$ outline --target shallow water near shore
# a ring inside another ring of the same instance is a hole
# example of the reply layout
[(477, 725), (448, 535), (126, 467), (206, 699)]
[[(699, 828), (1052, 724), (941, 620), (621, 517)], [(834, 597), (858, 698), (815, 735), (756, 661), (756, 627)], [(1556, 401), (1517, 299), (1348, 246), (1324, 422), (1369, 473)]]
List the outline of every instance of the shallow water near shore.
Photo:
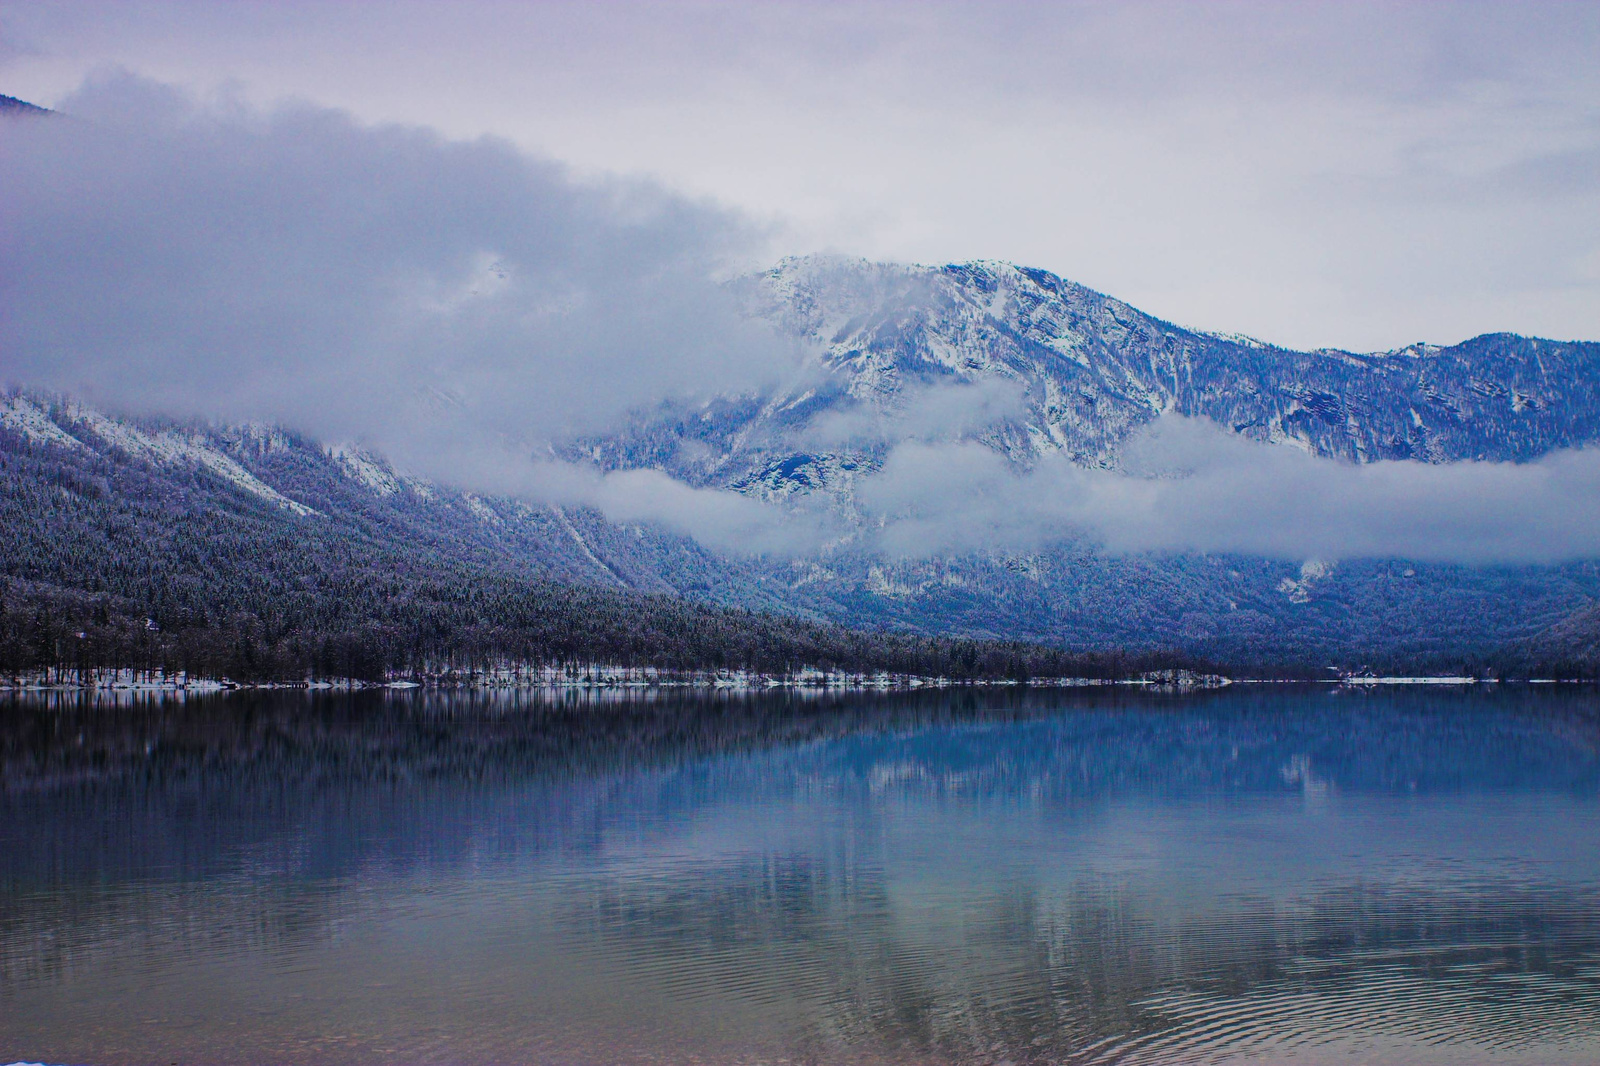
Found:
[(0, 702), (0, 1061), (281, 1063), (440, 1062), (635, 1063), (1600, 1063), (1600, 698), (1592, 688), (1377, 692), (1238, 686), (1187, 696), (1101, 691), (523, 697), (513, 693), (271, 693), (102, 700), (55, 695)]

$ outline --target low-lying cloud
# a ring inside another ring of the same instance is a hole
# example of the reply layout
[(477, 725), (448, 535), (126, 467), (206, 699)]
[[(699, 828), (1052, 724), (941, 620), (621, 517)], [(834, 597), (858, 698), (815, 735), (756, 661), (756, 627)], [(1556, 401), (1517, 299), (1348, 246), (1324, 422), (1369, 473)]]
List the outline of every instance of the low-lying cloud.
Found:
[[(896, 558), (1029, 553), (1087, 540), (1110, 554), (1212, 552), (1291, 560), (1377, 558), (1488, 565), (1548, 564), (1600, 557), (1600, 447), (1559, 450), (1531, 463), (1383, 461), (1361, 464), (1315, 456), (1295, 447), (1251, 441), (1208, 421), (1168, 414), (1129, 439), (1115, 468), (1081, 468), (1062, 455), (1043, 456), (1027, 471), (982, 442), (950, 436), (904, 437), (890, 447), (880, 467), (855, 482), (855, 516), (848, 517), (816, 494), (771, 504), (728, 490), (688, 486), (657, 470), (601, 471), (579, 463), (508, 463), (494, 481), (494, 491), (595, 507), (616, 521), (661, 523), (721, 551), (803, 557), (835, 545)], [(469, 464), (487, 470), (494, 458)]]
[(848, 532), (837, 515), (807, 499), (785, 508), (733, 491), (690, 485), (655, 469), (602, 470), (592, 464), (549, 458), (528, 458), (492, 444), (484, 445), (465, 440), (441, 445), (435, 463), (472, 474), (468, 487), (486, 493), (553, 504), (595, 508), (614, 522), (653, 524), (684, 534), (712, 549), (735, 554), (804, 555)]
[(903, 388), (901, 403), (893, 411), (865, 402), (824, 412), (811, 421), (799, 438), (802, 443), (818, 447), (863, 446), (910, 441), (931, 441), (973, 438), (1006, 422), (1022, 421), (1027, 414), (1023, 385), (1001, 377)]
[(791, 372), (794, 346), (742, 315), (718, 277), (745, 264), (763, 236), (734, 213), (639, 180), (576, 178), (561, 166), (493, 140), (451, 142), (423, 129), (360, 124), (342, 113), (300, 103), (262, 112), (226, 99), (203, 102), (154, 83), (119, 74), (94, 81), (62, 106), (72, 118), (0, 123), (0, 243), (0, 381), (61, 390), (125, 411), (276, 421), (327, 439), (360, 441), (431, 477), (473, 486), (483, 471), (442, 459), (464, 441), (475, 454), (522, 453), (567, 433), (595, 429), (636, 405), (730, 389), (754, 389)]
[(1112, 552), (1193, 551), (1237, 553), (1292, 559), (1382, 557), (1473, 563), (1547, 563), (1600, 556), (1600, 448), (1562, 450), (1531, 463), (1382, 461), (1359, 465), (1315, 456), (1293, 447), (1252, 442), (1204, 420), (1167, 416), (1130, 440), (1119, 470), (1078, 468), (1063, 457), (1047, 457), (1027, 473), (1016, 474), (999, 455), (975, 443), (908, 443), (894, 449), (876, 475), (861, 482), (860, 495), (884, 550), (904, 557), (987, 550), (1028, 551), (1059, 541), (1068, 530), (1087, 534)]

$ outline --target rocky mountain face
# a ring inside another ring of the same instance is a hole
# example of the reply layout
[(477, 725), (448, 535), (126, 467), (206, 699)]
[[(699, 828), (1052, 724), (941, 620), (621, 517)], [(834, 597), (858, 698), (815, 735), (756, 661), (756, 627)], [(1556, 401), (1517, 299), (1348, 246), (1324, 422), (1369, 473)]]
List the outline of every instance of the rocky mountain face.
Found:
[(924, 267), (800, 257), (743, 284), (753, 311), (815, 346), (814, 374), (788, 391), (765, 397), (724, 398), (692, 411), (671, 411), (607, 438), (581, 442), (583, 452), (611, 468), (656, 466), (695, 482), (783, 496), (795, 491), (847, 490), (854, 473), (870, 469), (880, 453), (872, 448), (799, 448), (819, 423), (848, 411), (893, 416), (930, 390), (960, 386), (1008, 388), (1020, 401), (1005, 417), (955, 433), (981, 441), (1022, 465), (1043, 454), (1060, 453), (1085, 466), (1109, 466), (1127, 435), (1166, 412), (1204, 417), (1251, 438), (1357, 462), (1383, 459), (1520, 461), (1600, 438), (1600, 344), (1490, 334), (1447, 347), (1420, 344), (1390, 352), (1291, 351), (1247, 338), (1189, 331), (1044, 271), (993, 262)]
[[(724, 555), (653, 525), (615, 523), (594, 512), (448, 490), (404, 477), (378, 457), (261, 428), (117, 420), (73, 402), (16, 394), (0, 402), (0, 452), (33, 457), (4, 480), (8, 576), (66, 581), (72, 566), (48, 552), (50, 514), (70, 500), (74, 513), (93, 512), (111, 466), (138, 470), (180, 515), (189, 502), (232, 494), (288, 536), (312, 526), (413, 551), (471, 556), (515, 573), (658, 592), (848, 623), (912, 631), (1015, 636), (1078, 647), (1180, 647), (1241, 662), (1407, 666), (1454, 662), (1537, 636), (1600, 601), (1600, 569), (1593, 565), (1479, 568), (1389, 560), (1279, 560), (1208, 554), (1109, 556), (1071, 530), (1032, 552), (982, 551), (916, 560), (882, 556), (849, 536), (801, 558)], [(1450, 347), (1419, 345), (1389, 353), (1293, 352), (1251, 340), (1185, 330), (1046, 272), (987, 262), (932, 268), (797, 258), (738, 284), (751, 309), (810, 346), (810, 363), (796, 380), (777, 391), (647, 412), (614, 434), (571, 442), (566, 455), (610, 470), (656, 468), (686, 482), (790, 504), (818, 501), (859, 522), (854, 491), (901, 439), (976, 441), (1019, 470), (1055, 454), (1086, 466), (1115, 466), (1127, 436), (1166, 412), (1203, 416), (1246, 436), (1344, 460), (1523, 460), (1600, 438), (1600, 345), (1490, 334)]]

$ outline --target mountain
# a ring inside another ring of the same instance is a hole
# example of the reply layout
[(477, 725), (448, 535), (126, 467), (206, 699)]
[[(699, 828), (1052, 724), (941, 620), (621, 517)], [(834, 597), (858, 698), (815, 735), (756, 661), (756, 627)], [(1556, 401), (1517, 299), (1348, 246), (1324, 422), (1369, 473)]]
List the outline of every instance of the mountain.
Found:
[[(262, 427), (118, 419), (71, 401), (16, 393), (0, 404), (0, 489), (5, 577), (46, 588), (111, 593), (157, 617), (325, 617), (356, 624), (328, 598), (368, 604), (390, 575), (421, 574), (436, 591), (453, 582), (527, 583), (614, 590), (608, 595), (715, 605), (917, 636), (940, 634), (1035, 641), (1073, 649), (1178, 649), (1240, 665), (1448, 670), (1508, 654), (1537, 661), (1543, 638), (1600, 601), (1600, 566), (1466, 567), (1401, 560), (1279, 560), (1216, 554), (1107, 555), (1073, 530), (1031, 552), (980, 551), (918, 559), (888, 557), (852, 535), (801, 558), (723, 555), (654, 525), (610, 522), (598, 513), (449, 490), (401, 475), (379, 457)], [(659, 469), (687, 482), (793, 505), (820, 501), (847, 521), (860, 519), (855, 486), (882, 463), (895, 434), (874, 429), (934, 417), (948, 436), (989, 448), (1019, 469), (1056, 454), (1086, 466), (1112, 466), (1129, 434), (1165, 412), (1202, 415), (1247, 436), (1359, 462), (1383, 458), (1521, 460), (1600, 438), (1600, 345), (1493, 334), (1450, 347), (1419, 345), (1389, 353), (1294, 352), (1244, 338), (1188, 331), (1046, 272), (987, 262), (931, 268), (797, 258), (736, 284), (750, 309), (809, 345), (811, 364), (783, 389), (645, 411), (616, 433), (568, 442), (566, 455), (610, 470)], [(356, 573), (359, 595), (339, 583)]]
[[(691, 482), (741, 488), (758, 485), (769, 495), (848, 485), (841, 473), (871, 467), (875, 453), (787, 452), (781, 444), (828, 414), (856, 408), (893, 412), (921, 388), (1003, 382), (1022, 390), (1023, 411), (976, 438), (1021, 463), (1046, 453), (1062, 453), (1082, 465), (1107, 465), (1129, 433), (1167, 412), (1208, 418), (1255, 440), (1296, 445), (1320, 455), (1353, 460), (1523, 460), (1600, 438), (1600, 343), (1560, 342), (1492, 333), (1449, 347), (1420, 344), (1389, 352), (1291, 351), (1251, 339), (1186, 330), (1047, 272), (996, 262), (924, 267), (816, 257), (791, 259), (743, 285), (753, 311), (816, 346), (820, 374), (789, 393), (721, 401), (582, 446), (608, 467), (659, 466)], [(674, 447), (692, 438), (693, 450)]]
[(35, 115), (47, 115), (53, 113), (48, 109), (7, 95), (0, 95), (0, 117)]
[[(696, 408), (663, 409), (615, 435), (578, 441), (568, 455), (591, 457), (608, 469), (657, 468), (690, 483), (782, 500), (822, 497), (848, 515), (858, 481), (881, 465), (894, 435), (818, 447), (817, 426), (903, 416), (940, 391), (1009, 389), (1021, 400), (998, 419), (955, 427), (950, 436), (986, 446), (1023, 469), (1052, 454), (1086, 466), (1112, 466), (1129, 434), (1167, 412), (1208, 418), (1249, 438), (1355, 462), (1383, 459), (1523, 461), (1600, 438), (1600, 344), (1490, 334), (1452, 346), (1418, 344), (1390, 352), (1292, 351), (1247, 338), (1189, 331), (1047, 272), (991, 261), (925, 268), (830, 258), (796, 258), (742, 284), (751, 309), (814, 347), (814, 373), (772, 396), (721, 397)], [(791, 583), (838, 605), (844, 616), (914, 627), (1014, 634), (1077, 646), (1185, 646), (1228, 658), (1342, 662), (1472, 654), (1533, 634), (1591, 603), (1599, 591), (1594, 566), (1472, 568), (1400, 560), (1284, 561), (1209, 555), (1106, 557), (1065, 530), (1059, 542), (1025, 554), (993, 552), (921, 561), (886, 559), (843, 545), (791, 567)]]

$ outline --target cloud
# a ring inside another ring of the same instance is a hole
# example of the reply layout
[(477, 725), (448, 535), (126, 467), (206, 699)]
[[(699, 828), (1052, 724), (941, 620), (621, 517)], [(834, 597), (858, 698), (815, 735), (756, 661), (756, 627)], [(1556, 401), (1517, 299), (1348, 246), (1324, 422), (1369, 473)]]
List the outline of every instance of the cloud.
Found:
[(805, 505), (784, 509), (730, 491), (692, 487), (655, 470), (633, 470), (605, 474), (578, 497), (619, 522), (657, 522), (689, 535), (709, 547), (738, 554), (763, 553), (784, 556), (808, 554), (842, 531), (825, 511)]
[(827, 410), (812, 420), (797, 437), (800, 443), (822, 447), (851, 445), (864, 446), (886, 442), (959, 440), (981, 435), (1007, 422), (1021, 420), (1026, 414), (1025, 391), (1020, 382), (1002, 378), (983, 378), (979, 380), (905, 387), (898, 396), (898, 405), (891, 410), (868, 402)]
[(1600, 556), (1600, 447), (1559, 451), (1532, 463), (1384, 461), (1358, 465), (1314, 456), (1294, 448), (1250, 441), (1205, 421), (1168, 415), (1129, 441), (1120, 470), (1083, 469), (1053, 455), (1019, 476), (997, 455), (973, 443), (902, 443), (859, 491), (885, 551), (907, 557), (984, 550), (1034, 550), (1074, 533), (1087, 533), (1113, 552), (1178, 551), (1227, 552), (1294, 559), (1380, 557), (1471, 563), (1547, 563)]
[(809, 499), (784, 508), (728, 490), (692, 486), (651, 468), (605, 472), (590, 464), (552, 459), (530, 460), (493, 444), (462, 440), (441, 442), (433, 463), (441, 467), (473, 471), (473, 487), (483, 492), (564, 505), (593, 507), (617, 523), (646, 523), (669, 528), (715, 550), (743, 555), (764, 553), (780, 556), (806, 555), (847, 532), (836, 515)]
[(1560, 450), (1529, 463), (1384, 461), (1361, 464), (1319, 457), (1298, 448), (1252, 441), (1206, 420), (1167, 414), (1127, 440), (1116, 469), (1083, 468), (1059, 454), (1045, 455), (1026, 470), (979, 441), (945, 436), (891, 438), (880, 468), (856, 482), (855, 516), (846, 519), (821, 496), (800, 496), (778, 505), (726, 490), (691, 486), (653, 469), (603, 473), (589, 465), (552, 461), (529, 463), (497, 451), (473, 456), (456, 447), (442, 453), (446, 463), (473, 468), (486, 490), (595, 507), (615, 521), (661, 523), (725, 553), (804, 557), (843, 541), (855, 550), (902, 558), (1036, 551), (1087, 538), (1109, 554), (1211, 552), (1286, 559), (1394, 558), (1479, 565), (1543, 564), (1600, 557), (1600, 447)]
[(640, 403), (760, 387), (789, 372), (797, 355), (791, 343), (743, 316), (718, 278), (744, 265), (763, 235), (738, 215), (639, 179), (578, 179), (561, 166), (494, 140), (451, 141), (419, 128), (364, 125), (337, 111), (297, 103), (260, 111), (225, 96), (205, 101), (145, 80), (115, 73), (98, 78), (62, 105), (73, 119), (0, 125), (0, 243), (0, 381), (71, 392), (120, 410), (276, 421), (326, 439), (355, 439), (428, 476), (471, 487), (490, 476), (487, 455), (521, 453), (567, 433), (598, 428)]

